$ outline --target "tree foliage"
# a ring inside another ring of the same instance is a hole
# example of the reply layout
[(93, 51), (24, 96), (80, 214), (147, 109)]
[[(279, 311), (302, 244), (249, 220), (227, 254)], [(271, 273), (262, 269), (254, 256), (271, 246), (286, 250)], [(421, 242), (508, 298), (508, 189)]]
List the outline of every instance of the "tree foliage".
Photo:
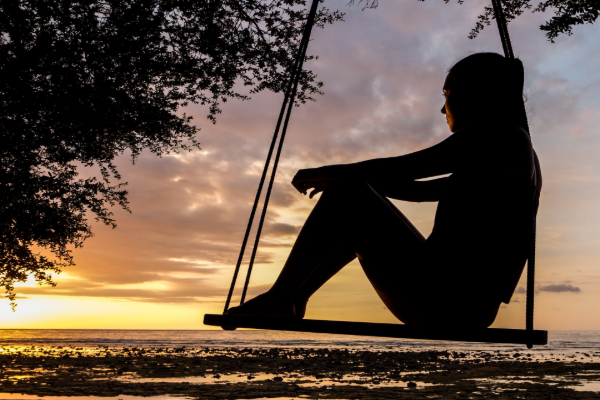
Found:
[[(39, 283), (53, 284), (51, 274), (73, 263), (69, 245), (78, 247), (92, 235), (87, 214), (104, 224), (116, 226), (109, 207), (116, 205), (128, 210), (127, 193), (123, 187), (114, 161), (119, 154), (130, 152), (134, 161), (144, 148), (158, 155), (191, 150), (199, 145), (195, 138), (197, 130), (187, 115), (178, 115), (177, 111), (191, 102), (208, 106), (208, 119), (214, 123), (222, 102), (232, 99), (246, 100), (250, 94), (266, 90), (282, 92), (295, 56), (307, 14), (304, 0), (1, 0), (0, 5), (0, 131), (3, 139), (0, 148), (0, 282), (14, 306), (14, 284), (32, 275)], [(302, 72), (297, 100), (299, 105), (320, 92), (322, 84), (311, 71)], [(341, 19), (343, 15), (321, 8), (315, 23), (320, 27)], [(243, 93), (238, 90), (242, 85), (251, 87)]]
[[(574, 26), (588, 23), (593, 24), (600, 14), (600, 0), (546, 0), (539, 3), (535, 7), (531, 4), (531, 0), (501, 0), (503, 8), (507, 21), (511, 21), (521, 14), (526, 10), (532, 10), (532, 12), (545, 12), (552, 9), (554, 16), (539, 28), (546, 33), (546, 37), (552, 42), (561, 34), (572, 35)], [(485, 27), (490, 25), (494, 17), (493, 7), (490, 5), (484, 8), (484, 13), (479, 16), (475, 26), (469, 34), (469, 38), (474, 39)], [(355, 2), (363, 4), (364, 8), (376, 8), (378, 4), (378, 0), (350, 0), (351, 4)], [(462, 4), (466, 0), (456, 0)], [(451, 0), (444, 0), (446, 4)]]
[[(539, 3), (535, 6), (532, 5), (530, 0), (501, 0), (507, 21), (511, 21), (520, 15), (526, 10), (530, 10), (533, 12), (545, 12), (549, 10), (554, 11), (554, 16), (540, 26), (540, 29), (546, 33), (546, 37), (552, 42), (561, 34), (572, 35), (574, 26), (588, 23), (593, 24), (600, 14), (600, 0), (546, 0)], [(491, 6), (485, 7), (484, 14), (479, 16), (476, 25), (468, 36), (473, 39), (486, 25), (490, 25), (493, 14), (493, 10)]]

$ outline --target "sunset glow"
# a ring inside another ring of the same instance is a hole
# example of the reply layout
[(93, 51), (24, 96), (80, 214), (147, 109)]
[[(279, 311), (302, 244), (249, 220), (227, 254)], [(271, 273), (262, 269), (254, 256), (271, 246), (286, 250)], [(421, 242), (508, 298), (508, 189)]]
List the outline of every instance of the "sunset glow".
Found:
[[(201, 324), (204, 313), (221, 313), (283, 95), (262, 92), (246, 102), (226, 102), (215, 126), (205, 119), (207, 109), (192, 105), (185, 110), (201, 129), (197, 137), (203, 150), (160, 158), (145, 151), (133, 166), (127, 153), (116, 161), (128, 186), (131, 214), (115, 208), (116, 230), (94, 223), (94, 236), (73, 253), (77, 265), (56, 276), (57, 287), (45, 287), (29, 282), (17, 286), (17, 312), (12, 312), (7, 299), (0, 307), (3, 328), (128, 329), (215, 329)], [(323, 97), (294, 109), (250, 286), (250, 297), (265, 291), (275, 279), (299, 230), (316, 201), (298, 194), (289, 183), (297, 169), (408, 153), (434, 144), (450, 135), (440, 108), (444, 100), (440, 95), (447, 69), (460, 58), (475, 51), (502, 51), (495, 26), (487, 27), (477, 40), (466, 38), (487, 1), (477, 0), (463, 4), (434, 2), (380, 0), (378, 9), (361, 11), (361, 6), (347, 6), (348, 0), (327, 0), (324, 6), (346, 12), (345, 21), (314, 32), (308, 51), (321, 57), (306, 63), (325, 84)], [(538, 26), (550, 15), (525, 13), (510, 25), (516, 55), (524, 61), (532, 139), (545, 175), (538, 221), (536, 329), (579, 330), (600, 328), (600, 247), (597, 243), (600, 231), (600, 82), (600, 37), (597, 24), (575, 28), (573, 36), (561, 36), (554, 45), (547, 41)], [(385, 322), (398, 322), (382, 304), (356, 261), (331, 280), (309, 302), (306, 318)], [(493, 327), (524, 328), (525, 312), (524, 275), (510, 304), (502, 308)], [(426, 237), (432, 229), (436, 204), (394, 202)]]

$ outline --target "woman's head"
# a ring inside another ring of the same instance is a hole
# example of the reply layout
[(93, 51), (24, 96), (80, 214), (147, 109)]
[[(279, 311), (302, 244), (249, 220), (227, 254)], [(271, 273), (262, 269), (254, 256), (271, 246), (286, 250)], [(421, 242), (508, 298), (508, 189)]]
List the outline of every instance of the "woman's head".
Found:
[(464, 58), (458, 62), (450, 69), (443, 88), (446, 101), (441, 113), (446, 114), (450, 130), (454, 132), (472, 123), (494, 122), (526, 127), (526, 121), (523, 106), (523, 90), (524, 74), (522, 62), (518, 59), (510, 60), (496, 53), (476, 53)]

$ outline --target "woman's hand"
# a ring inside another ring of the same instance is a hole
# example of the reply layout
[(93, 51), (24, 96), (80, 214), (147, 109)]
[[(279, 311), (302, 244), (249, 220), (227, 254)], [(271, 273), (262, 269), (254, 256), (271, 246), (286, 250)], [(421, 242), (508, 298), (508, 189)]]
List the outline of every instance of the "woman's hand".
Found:
[(312, 199), (317, 194), (325, 190), (335, 179), (330, 176), (325, 168), (316, 168), (312, 169), (302, 169), (297, 172), (292, 181), (292, 185), (301, 193), (306, 195), (309, 190), (313, 189), (309, 196)]

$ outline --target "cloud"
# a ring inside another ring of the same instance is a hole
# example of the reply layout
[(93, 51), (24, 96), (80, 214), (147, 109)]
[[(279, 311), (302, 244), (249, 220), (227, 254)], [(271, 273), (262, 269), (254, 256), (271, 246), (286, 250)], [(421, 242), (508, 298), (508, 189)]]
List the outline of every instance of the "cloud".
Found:
[(541, 285), (537, 287), (537, 291), (553, 292), (557, 293), (562, 292), (579, 292), (581, 291), (579, 287), (576, 287), (569, 284), (557, 284), (553, 285), (547, 285), (543, 286)]
[[(32, 295), (43, 295), (78, 296), (119, 299), (133, 301), (164, 303), (185, 303), (221, 300), (223, 292), (220, 288), (208, 283), (203, 279), (172, 278), (148, 282), (147, 288), (118, 287), (120, 285), (107, 285), (94, 283), (87, 281), (72, 282), (67, 280), (54, 287), (43, 286), (25, 287), (19, 289), (20, 293)], [(153, 288), (158, 281), (162, 284), (160, 288)]]
[[(565, 292), (579, 292), (581, 291), (579, 287), (576, 287), (569, 284), (552, 284), (550, 285), (539, 285), (535, 288), (536, 293), (545, 292), (552, 292), (556, 293)], [(526, 289), (522, 287), (518, 287), (514, 293), (517, 294), (526, 294)]]
[(294, 226), (289, 224), (281, 223), (273, 223), (269, 225), (268, 229), (264, 231), (264, 235), (273, 235), (279, 237), (284, 236), (295, 235), (299, 232), (300, 228), (299, 226)]

